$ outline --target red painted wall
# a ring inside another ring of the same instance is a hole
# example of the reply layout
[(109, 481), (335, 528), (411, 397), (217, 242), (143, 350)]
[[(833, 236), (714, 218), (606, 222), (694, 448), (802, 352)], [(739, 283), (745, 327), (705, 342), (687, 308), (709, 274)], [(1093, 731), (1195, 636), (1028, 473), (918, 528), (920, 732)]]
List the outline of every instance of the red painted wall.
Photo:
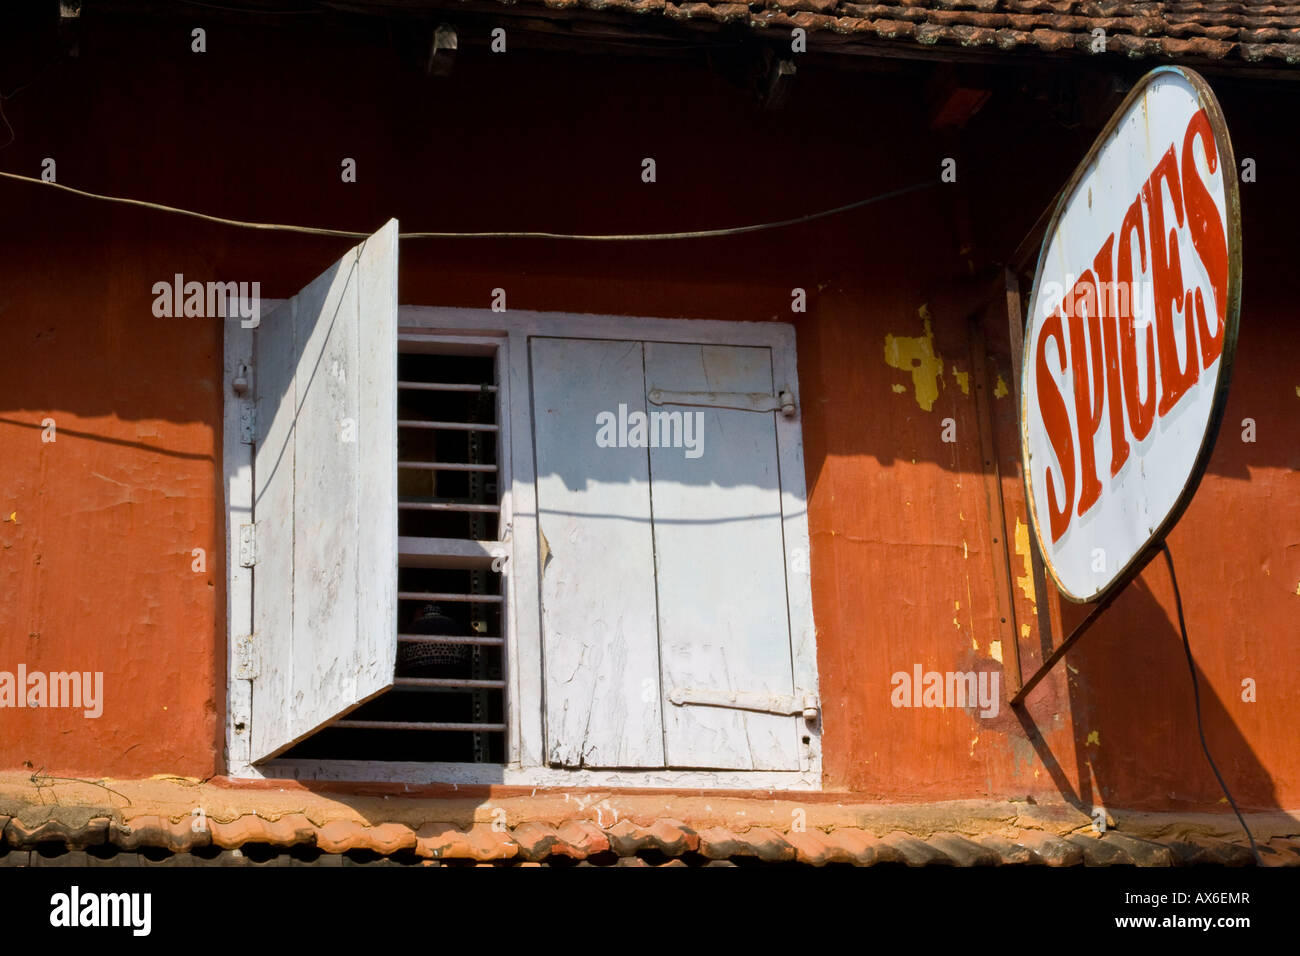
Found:
[[(51, 68), (4, 108), (16, 138), (0, 155), (0, 168), (36, 176), (48, 156), (65, 184), (246, 219), (368, 230), (397, 215), (404, 229), (641, 232), (703, 228), (793, 217), (920, 181), (935, 188), (816, 223), (738, 238), (629, 245), (520, 241), (404, 241), (400, 280), (403, 303), (486, 307), (493, 287), (506, 288), (510, 308), (674, 317), (794, 321), (798, 328), (814, 596), (824, 711), (826, 786), (881, 800), (1057, 797), (1121, 807), (1222, 809), (1219, 792), (1200, 752), (1166, 569), (1153, 564), (1032, 699), (1027, 717), (891, 707), (891, 673), (998, 668), (997, 566), (1011, 537), (1010, 573), (1026, 674), (1038, 663), (1041, 639), (1014, 546), (1015, 517), (1024, 518), (1012, 397), (989, 398), (1010, 528), (993, 518), (984, 478), (968, 321), (985, 300), (982, 267), (1010, 252), (1090, 141), (1041, 115), (1026, 123), (1014, 71), (993, 75), (1001, 90), (955, 142), (927, 131), (922, 67), (877, 74), (802, 67), (785, 110), (763, 112), (746, 91), (698, 64), (515, 52), (496, 58), (465, 44), (451, 78), (428, 78), (405, 40), (213, 26), (206, 55), (189, 52), (189, 25), (89, 23), (77, 59)], [(0, 326), (5, 333), (0, 419), (0, 669), (104, 671), (107, 701), (99, 720), (57, 710), (0, 710), (0, 767), (99, 777), (221, 773), (225, 698), (224, 504), (221, 499), (221, 330), (218, 320), (153, 318), (151, 284), (172, 278), (260, 281), (265, 297), (289, 296), (350, 245), (343, 240), (241, 230), (0, 181)], [(1295, 475), (1300, 444), (1300, 356), (1285, 285), (1297, 245), (1281, 213), (1290, 198), (1281, 169), (1296, 137), (1240, 105), (1259, 92), (1215, 77), (1239, 154), (1259, 159), (1260, 183), (1243, 186), (1246, 261), (1240, 350), (1224, 431), (1202, 488), (1172, 537), (1212, 750), (1243, 807), (1300, 806), (1299, 724), (1300, 496)], [(932, 409), (920, 406), (910, 372), (886, 362), (886, 337), (922, 338), (927, 315), (944, 369)], [(995, 307), (987, 331), (991, 380), (1011, 380), (1005, 329)], [(973, 250), (960, 251), (954, 224), (959, 194), (970, 202)], [(937, 183), (940, 159), (956, 154), (961, 188)], [(1279, 89), (1267, 114), (1297, 108), (1297, 94)], [(790, 313), (792, 288), (808, 290), (808, 313)], [(357, 159), (358, 182), (340, 182), (342, 158)], [(658, 182), (641, 182), (642, 158), (656, 159)], [(1258, 681), (1258, 702), (1240, 700), (1244, 677)], [(1240, 441), (1244, 417), (1256, 419), (1258, 442)], [(44, 418), (56, 419), (57, 442), (41, 442)], [(958, 441), (940, 441), (945, 417), (954, 418)], [(192, 571), (193, 548), (206, 550), (206, 570)]]

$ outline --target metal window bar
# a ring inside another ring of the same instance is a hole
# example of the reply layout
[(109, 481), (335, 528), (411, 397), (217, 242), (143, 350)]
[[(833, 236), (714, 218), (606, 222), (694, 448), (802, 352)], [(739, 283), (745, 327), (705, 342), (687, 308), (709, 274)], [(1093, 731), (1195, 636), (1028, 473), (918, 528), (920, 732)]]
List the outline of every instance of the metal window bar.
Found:
[[(442, 379), (459, 377), (460, 367), (446, 362), (410, 359), (411, 369), (444, 369), (428, 382), (408, 373), (399, 379), (399, 429), (413, 429), (401, 441), (415, 453), (398, 456), (399, 479), (408, 490), (421, 486), (434, 493), (429, 497), (399, 494), (398, 513), (412, 516), (465, 516), (454, 534), (439, 524), (410, 527), (439, 527), (438, 537), (412, 537), (439, 555), (436, 566), (411, 554), (399, 559), (399, 567), (418, 577), (396, 596), (407, 610), (416, 602), (414, 625), (432, 626), (438, 633), (410, 633), (411, 627), (398, 629), (399, 663), (392, 688), (410, 696), (388, 719), (368, 719), (359, 711), (330, 725), (344, 730), (425, 731), (467, 735), (461, 758), (479, 762), (506, 759), (504, 737), (508, 726), (493, 714), (492, 702), (499, 700), (498, 714), (505, 714), (505, 638), (493, 629), (493, 617), (504, 628), (504, 602), (499, 571), (488, 570), (480, 555), (462, 554), (453, 542), (487, 540), (502, 510), (497, 482), (500, 426), (496, 358), (491, 356), (491, 375), (478, 375), (493, 381), (457, 382)], [(464, 711), (431, 710), (439, 697), (449, 701), (457, 694), (468, 702)], [(456, 584), (420, 588), (422, 580)], [(437, 445), (446, 441), (451, 454), (437, 455)], [(466, 633), (445, 633), (463, 628), (466, 612), (470, 623)], [(437, 603), (467, 609), (439, 611)], [(431, 670), (436, 676), (409, 676)], [(422, 348), (417, 355), (439, 355)], [(458, 461), (439, 461), (439, 457), (462, 458)], [(455, 489), (454, 497), (437, 492)], [(435, 439), (430, 433), (449, 433)]]
[(499, 431), (499, 426), (495, 424), (464, 422), (436, 421), (413, 419), (399, 419), (397, 423), (399, 428), (413, 428), (452, 431), (483, 432), (495, 432)]
[(498, 387), (492, 384), (419, 382), (411, 381), (398, 381), (398, 388), (404, 390), (416, 390), (472, 393), (479, 392), (494, 393), (498, 392)]

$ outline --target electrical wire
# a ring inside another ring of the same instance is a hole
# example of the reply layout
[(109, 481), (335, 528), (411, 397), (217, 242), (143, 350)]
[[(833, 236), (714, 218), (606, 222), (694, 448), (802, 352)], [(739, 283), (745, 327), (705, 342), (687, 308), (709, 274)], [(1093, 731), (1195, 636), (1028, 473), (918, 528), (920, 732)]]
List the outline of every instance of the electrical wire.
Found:
[[(801, 224), (875, 204), (935, 185), (934, 180), (910, 185), (840, 206), (787, 219), (742, 226), (700, 230), (643, 234), (572, 234), (541, 231), (482, 231), (472, 232), (426, 231), (398, 233), (401, 239), (543, 239), (589, 241), (656, 241), (723, 237), (740, 235)], [(147, 201), (93, 193), (57, 183), (0, 170), (0, 177), (50, 188), (82, 197), (186, 216), (223, 225), (260, 230), (288, 232), (346, 238), (367, 238), (371, 233), (353, 231), (237, 220)]]
[(1263, 862), (1253, 836), (1214, 761), (1210, 753), (1203, 729), (1198, 681), (1188, 638), (1181, 598), (1171, 554), (1167, 542), (1162, 540), (1161, 546), (1171, 577), (1182, 640), (1189, 668), (1194, 696), (1197, 727), (1202, 749), (1221, 788), (1249, 841), (1257, 865), (1263, 866)]

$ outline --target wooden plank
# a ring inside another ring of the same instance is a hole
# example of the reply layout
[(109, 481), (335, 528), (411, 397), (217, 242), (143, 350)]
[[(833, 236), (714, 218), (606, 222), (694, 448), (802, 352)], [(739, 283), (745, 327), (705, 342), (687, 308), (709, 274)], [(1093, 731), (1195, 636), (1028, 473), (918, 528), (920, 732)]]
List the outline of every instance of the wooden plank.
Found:
[(1005, 692), (1009, 697), (1019, 689), (1022, 679), (1017, 618), (1015, 611), (1010, 559), (1015, 540), (1008, 537), (1002, 486), (1001, 462), (994, 434), (991, 405), (995, 385), (988, 371), (985, 340), (978, 321), (971, 321), (969, 327), (971, 377), (975, 384), (975, 401), (981, 460), (980, 476), (985, 492), (991, 541), (985, 543), (992, 563), (995, 605), (998, 618), (997, 634), (1003, 653), (1003, 669), (1005, 676)]
[(253, 687), (254, 761), (272, 756), (392, 685), (395, 670), (397, 533), (396, 436), (397, 223), (393, 221), (342, 258), (291, 300), (286, 322), (273, 323), (259, 343), (257, 365), (271, 374), (258, 380), (259, 404), (271, 423), (258, 448), (256, 470), (264, 491), (255, 502), (259, 552), (254, 581), (262, 665)]
[(663, 765), (658, 653), (650, 513), (649, 466), (645, 447), (597, 447), (597, 415), (606, 411), (618, 415), (619, 405), (646, 412), (642, 351), (640, 343), (534, 338), (531, 345), (543, 651), (547, 729), (547, 763), (568, 767), (655, 767)]
[(275, 753), (291, 737), (289, 712), (286, 706), (292, 684), (293, 582), (294, 481), (296, 389), (295, 299), (275, 311), (263, 316), (254, 333), (257, 429), (254, 460), (254, 511), (260, 539), (253, 577), (254, 648), (258, 659), (256, 677), (252, 680), (250, 749), (249, 760), (254, 762)]
[[(649, 449), (659, 613), (660, 653), (665, 699), (673, 690), (720, 691), (789, 695), (794, 693), (784, 554), (780, 476), (774, 413), (721, 408), (684, 409), (680, 447), (662, 447), (664, 427), (659, 428), (660, 447)], [(664, 703), (665, 753), (669, 766), (765, 770), (797, 770), (800, 766), (798, 718), (742, 710)], [(645, 345), (646, 386), (672, 391), (774, 392), (771, 353), (767, 348), (651, 343)], [(699, 445), (689, 448), (685, 440), (692, 432)], [(701, 430), (685, 428), (691, 415)]]
[[(221, 387), (224, 400), (223, 435), (223, 467), (227, 519), (225, 565), (227, 572), (227, 654), (228, 708), (226, 732), (227, 755), (231, 772), (237, 773), (248, 765), (251, 716), (251, 681), (239, 675), (240, 641), (246, 641), (253, 630), (253, 569), (242, 567), (237, 559), (240, 526), (253, 523), (253, 465), (252, 446), (242, 441), (239, 421), (241, 402), (253, 400), (253, 330), (242, 328), (240, 321), (226, 321), (224, 329), (224, 357)], [(232, 383), (240, 376), (248, 383), (249, 391), (240, 397), (232, 389)]]
[[(796, 416), (775, 415), (780, 475), (787, 592), (795, 695), (799, 698), (820, 699), (817, 669), (816, 635), (811, 592), (811, 561), (801, 424), (802, 410), (798, 393), (798, 367), (794, 327), (786, 325), (776, 328), (776, 340), (772, 345), (773, 379), (777, 388), (791, 392), (795, 399)], [(797, 720), (801, 757), (800, 770), (821, 774), (822, 717), (811, 721)]]

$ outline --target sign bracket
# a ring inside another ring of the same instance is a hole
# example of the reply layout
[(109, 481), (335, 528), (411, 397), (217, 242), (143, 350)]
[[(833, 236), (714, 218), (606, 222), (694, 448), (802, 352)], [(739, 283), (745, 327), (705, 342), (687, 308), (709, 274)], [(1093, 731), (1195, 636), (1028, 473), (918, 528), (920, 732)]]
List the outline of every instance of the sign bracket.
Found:
[(1095, 603), (1088, 614), (1022, 685), (1010, 700), (1010, 706), (1015, 707), (1022, 706), (1025, 698), (1060, 660), (1067, 654), (1102, 614), (1126, 589), (1126, 585), (1141, 573), (1163, 546), (1162, 536), (1135, 565), (1133, 572), (1122, 587), (1112, 589), (1099, 601)]

